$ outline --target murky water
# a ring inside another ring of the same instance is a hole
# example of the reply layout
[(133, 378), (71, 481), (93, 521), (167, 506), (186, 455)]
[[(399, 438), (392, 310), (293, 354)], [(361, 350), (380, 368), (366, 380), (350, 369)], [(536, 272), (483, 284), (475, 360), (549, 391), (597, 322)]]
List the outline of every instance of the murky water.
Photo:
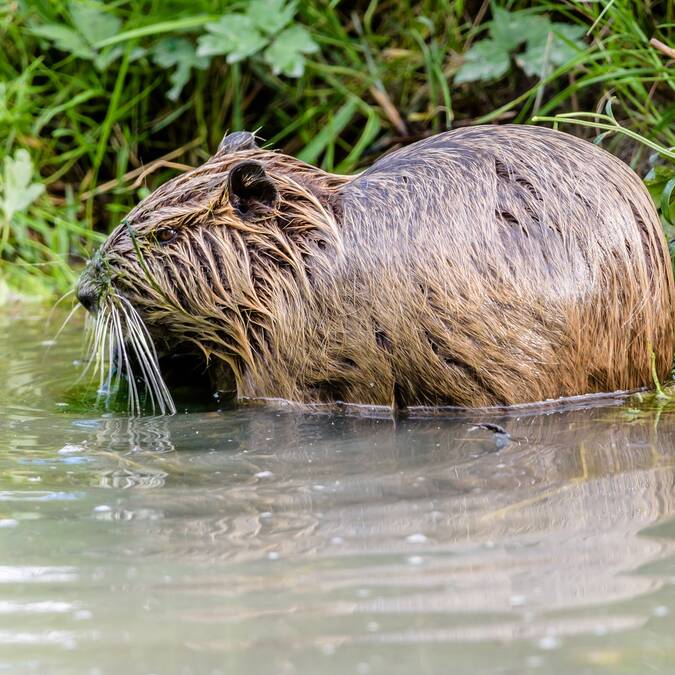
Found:
[(78, 409), (67, 389), (78, 375), (79, 329), (75, 323), (49, 350), (42, 343), (55, 332), (58, 321), (47, 331), (43, 314), (31, 319), (25, 313), (0, 317), (0, 673), (311, 675), (391, 675), (465, 673), (675, 673), (675, 410), (648, 411), (615, 404), (544, 414), (502, 415), (480, 420), (502, 425), (509, 434), (474, 426), (472, 416), (398, 422), (261, 409), (180, 414), (172, 418), (133, 419)]

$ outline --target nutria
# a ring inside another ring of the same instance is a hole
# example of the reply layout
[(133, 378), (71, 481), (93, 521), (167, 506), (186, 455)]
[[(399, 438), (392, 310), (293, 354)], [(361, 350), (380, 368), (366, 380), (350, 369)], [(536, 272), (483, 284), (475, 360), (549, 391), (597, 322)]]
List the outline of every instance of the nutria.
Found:
[(621, 161), (589, 142), (546, 128), (508, 125), (466, 128), (433, 136), (388, 154), (358, 176), (336, 176), (289, 156), (258, 147), (253, 133), (228, 134), (208, 162), (164, 184), (140, 203), (108, 238), (78, 281), (79, 301), (97, 316), (94, 345), (114, 363), (128, 365), (133, 351), (144, 378), (162, 410), (173, 406), (158, 367), (156, 353), (198, 352), (215, 388), (238, 399), (276, 397), (307, 403), (344, 401), (404, 408), (415, 405), (493, 406), (648, 386), (652, 381), (651, 354), (658, 377), (667, 378), (671, 367), (674, 296), (672, 267), (657, 213), (640, 178)]

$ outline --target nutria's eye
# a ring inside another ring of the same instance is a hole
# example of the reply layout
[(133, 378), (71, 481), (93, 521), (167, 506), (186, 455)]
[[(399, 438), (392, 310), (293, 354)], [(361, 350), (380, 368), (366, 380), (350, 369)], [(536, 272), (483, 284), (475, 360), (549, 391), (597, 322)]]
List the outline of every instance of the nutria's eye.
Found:
[(177, 232), (175, 229), (167, 227), (163, 227), (156, 230), (155, 236), (158, 242), (162, 244), (167, 244), (175, 240), (177, 236)]

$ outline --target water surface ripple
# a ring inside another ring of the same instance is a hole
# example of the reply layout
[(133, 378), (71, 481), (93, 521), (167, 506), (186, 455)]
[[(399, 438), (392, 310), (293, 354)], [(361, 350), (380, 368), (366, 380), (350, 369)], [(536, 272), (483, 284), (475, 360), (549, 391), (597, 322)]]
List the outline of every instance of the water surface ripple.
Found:
[(675, 673), (675, 410), (651, 410), (614, 402), (558, 412), (452, 416), (398, 421), (255, 408), (220, 412), (193, 409), (170, 418), (133, 418), (76, 405), (67, 392), (79, 373), (80, 327), (74, 322), (51, 347), (44, 313), (23, 310), (0, 318), (0, 673), (112, 674), (345, 675), (580, 673)]

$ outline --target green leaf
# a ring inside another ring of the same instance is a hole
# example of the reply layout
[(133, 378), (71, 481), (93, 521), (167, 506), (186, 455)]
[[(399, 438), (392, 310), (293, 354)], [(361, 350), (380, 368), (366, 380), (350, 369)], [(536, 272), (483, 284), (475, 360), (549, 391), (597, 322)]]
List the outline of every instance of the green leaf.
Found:
[(582, 39), (586, 32), (587, 28), (583, 25), (555, 22), (552, 25), (552, 30), (557, 35), (571, 42), (574, 42), (583, 47), (585, 44)]
[(190, 79), (191, 71), (190, 66), (183, 64), (179, 64), (177, 68), (172, 73), (169, 78), (169, 79), (173, 86), (167, 93), (166, 95), (169, 100), (176, 101), (179, 97), (184, 87)]
[(275, 35), (285, 27), (292, 19), (296, 11), (296, 2), (291, 2), (286, 4), (285, 0), (251, 0), (247, 10), (247, 14), (256, 26), (263, 32), (269, 35)]
[(526, 51), (516, 57), (516, 62), (528, 76), (543, 76), (551, 65), (558, 66), (563, 65), (576, 56), (579, 52), (585, 48), (585, 42), (578, 40), (584, 32), (584, 27), (569, 24), (555, 23), (550, 25), (550, 31), (529, 40)]
[(281, 73), (289, 77), (299, 78), (304, 72), (304, 54), (317, 52), (319, 48), (305, 28), (299, 25), (294, 25), (284, 30), (267, 49), (264, 54), (264, 59), (271, 67), (274, 74)]
[(563, 23), (553, 23), (552, 28), (554, 36), (551, 52), (551, 59), (554, 64), (559, 66), (566, 63), (578, 55), (578, 53), (586, 48), (586, 44), (581, 39), (587, 29), (583, 26)]
[(673, 176), (664, 187), (659, 202), (660, 209), (662, 214), (667, 221), (671, 223), (675, 220), (675, 205), (672, 204), (672, 198), (675, 193), (675, 176)]
[(154, 62), (165, 69), (182, 64), (187, 64), (192, 67), (203, 69), (207, 68), (209, 63), (209, 58), (197, 55), (194, 45), (186, 38), (167, 37), (161, 40), (154, 45), (152, 51), (152, 57)]
[(123, 52), (123, 48), (120, 46), (104, 48), (100, 53), (98, 53), (94, 59), (94, 66), (100, 71), (104, 71), (116, 60), (122, 56)]
[(659, 164), (651, 168), (644, 179), (645, 184), (650, 192), (652, 197), (656, 202), (660, 197), (662, 191), (667, 183), (673, 178), (675, 178), (675, 166), (672, 167)]
[(104, 70), (114, 61), (121, 56), (123, 50), (119, 47), (109, 48), (98, 54), (92, 46), (98, 42), (109, 39), (117, 34), (121, 27), (121, 20), (113, 14), (106, 10), (101, 3), (90, 0), (71, 0), (68, 6), (70, 15), (76, 30), (57, 24), (45, 24), (37, 26), (31, 29), (34, 34), (49, 39), (59, 49), (70, 53), (80, 58), (94, 61), (95, 67), (100, 70)]
[(192, 68), (205, 69), (209, 66), (209, 57), (198, 56), (192, 43), (186, 38), (167, 37), (155, 44), (152, 51), (152, 58), (155, 63), (166, 70), (175, 67), (169, 79), (173, 86), (166, 95), (171, 100), (177, 100), (183, 88), (190, 78)]
[(511, 53), (520, 45), (547, 33), (550, 26), (549, 20), (544, 16), (523, 12), (511, 12), (500, 7), (493, 7), (493, 19), (489, 24), (490, 36), (501, 49)]
[(74, 26), (90, 45), (112, 37), (118, 33), (122, 24), (121, 20), (109, 11), (105, 11), (105, 6), (101, 3), (90, 0), (71, 0), (68, 5), (69, 10)]
[[(521, 54), (517, 55), (515, 60), (517, 64), (525, 73), (528, 77), (538, 77), (542, 78), (546, 75), (545, 71), (546, 47), (546, 42), (531, 45)], [(547, 60), (549, 64), (551, 61), (550, 56)]]
[(44, 190), (44, 185), (32, 181), (34, 172), (33, 166), (29, 153), (24, 149), (20, 149), (15, 152), (14, 158), (6, 156), (4, 162), (4, 172), (2, 204), (5, 221), (9, 223), (15, 213), (23, 211), (35, 201)]
[(675, 224), (675, 202), (673, 198), (675, 194), (675, 166), (667, 165), (657, 165), (651, 169), (645, 178), (644, 182), (654, 202), (658, 205), (663, 216), (667, 222)]
[(44, 24), (35, 26), (30, 29), (33, 34), (47, 39), (53, 43), (56, 48), (84, 59), (93, 59), (95, 55), (93, 51), (81, 36), (76, 32), (68, 27), (56, 24)]
[(509, 53), (494, 41), (487, 39), (474, 44), (469, 51), (465, 53), (463, 63), (456, 73), (454, 80), (456, 84), (467, 82), (496, 80), (506, 74), (511, 67)]
[(207, 56), (226, 54), (228, 63), (240, 61), (256, 53), (266, 46), (268, 41), (258, 30), (249, 16), (238, 14), (230, 14), (222, 17), (216, 22), (206, 24), (206, 28), (210, 34), (201, 36), (198, 42), (197, 56)]

